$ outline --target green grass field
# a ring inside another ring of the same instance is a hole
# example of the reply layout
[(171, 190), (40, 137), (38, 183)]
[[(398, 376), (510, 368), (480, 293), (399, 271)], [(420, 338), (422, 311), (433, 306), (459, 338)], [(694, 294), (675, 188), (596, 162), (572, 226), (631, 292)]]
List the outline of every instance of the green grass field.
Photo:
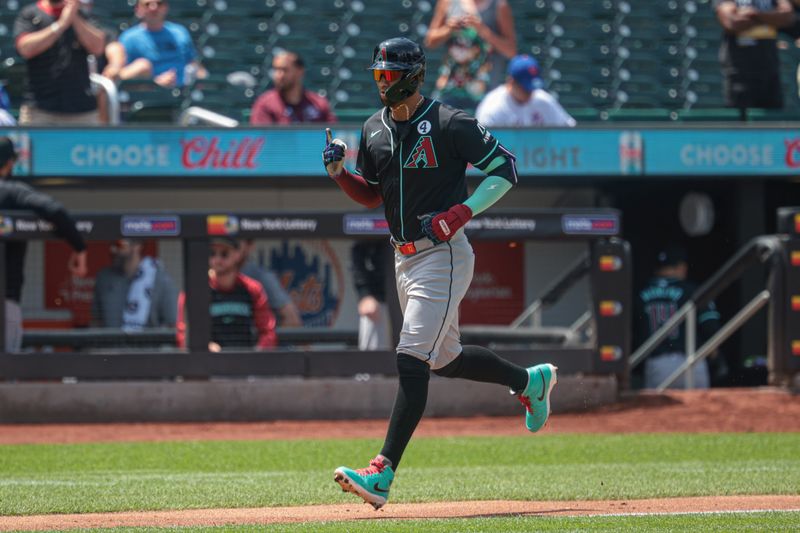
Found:
[[(462, 500), (580, 500), (740, 494), (800, 494), (800, 433), (767, 434), (552, 435), (511, 437), (416, 438), (410, 445), (393, 486), (390, 503)], [(0, 446), (0, 515), (230, 507), (250, 507), (355, 502), (353, 495), (343, 494), (332, 480), (332, 469), (342, 464), (361, 468), (378, 451), (380, 440), (222, 441)], [(651, 517), (559, 518), (496, 518), (428, 521), (417, 529), (407, 522), (381, 521), (381, 530), (482, 531), (578, 530), (591, 526), (597, 530), (696, 530), (702, 527), (729, 531), (791, 529), (800, 527), (800, 514), (793, 513)], [(279, 531), (342, 531), (342, 524), (315, 524), (310, 530), (299, 526), (280, 526)], [(369, 525), (347, 523), (346, 531), (360, 531)], [(209, 529), (209, 531), (244, 531), (248, 528)]]

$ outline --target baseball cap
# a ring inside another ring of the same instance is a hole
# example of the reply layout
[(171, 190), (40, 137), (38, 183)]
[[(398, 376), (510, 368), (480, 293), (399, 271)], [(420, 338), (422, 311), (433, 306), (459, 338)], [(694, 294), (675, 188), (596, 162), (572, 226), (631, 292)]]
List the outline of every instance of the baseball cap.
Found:
[(9, 137), (2, 136), (4, 137), (0, 137), (0, 165), (4, 165), (5, 163), (12, 159), (16, 160), (18, 155), (15, 148), (13, 143)]
[(229, 246), (233, 248), (238, 248), (239, 245), (237, 240), (235, 238), (228, 236), (215, 236), (210, 239), (210, 244), (217, 244)]
[(531, 56), (526, 54), (516, 56), (510, 60), (508, 67), (508, 74), (525, 90), (529, 92), (543, 87), (543, 81), (541, 77), (539, 65), (536, 59)]
[(659, 251), (656, 257), (657, 264), (660, 266), (673, 266), (683, 262), (688, 262), (688, 253), (684, 247), (676, 244), (672, 244), (665, 247)]

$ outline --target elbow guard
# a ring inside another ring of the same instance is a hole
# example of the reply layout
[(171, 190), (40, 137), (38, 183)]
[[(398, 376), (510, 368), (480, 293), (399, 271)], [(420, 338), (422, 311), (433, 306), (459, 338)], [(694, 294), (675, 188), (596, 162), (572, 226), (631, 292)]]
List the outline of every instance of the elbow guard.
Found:
[(498, 144), (494, 157), (490, 159), (487, 163), (476, 168), (490, 176), (496, 176), (504, 178), (513, 185), (518, 184), (518, 176), (516, 168), (516, 157), (502, 145)]

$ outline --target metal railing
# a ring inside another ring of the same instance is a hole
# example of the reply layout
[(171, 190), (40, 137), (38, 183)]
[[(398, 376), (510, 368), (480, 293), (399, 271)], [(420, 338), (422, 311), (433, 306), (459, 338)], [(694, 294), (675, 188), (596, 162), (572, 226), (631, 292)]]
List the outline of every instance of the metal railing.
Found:
[[(698, 309), (708, 304), (735, 281), (739, 279), (743, 273), (755, 264), (764, 264), (771, 260), (782, 248), (782, 242), (778, 236), (761, 236), (751, 240), (723, 265), (706, 283), (702, 285), (680, 309), (642, 344), (630, 357), (629, 366), (631, 370), (639, 364), (684, 322), (686, 327), (685, 344), (686, 361), (660, 384), (655, 389), (661, 393), (685, 373), (684, 388), (692, 388), (694, 384), (691, 370), (695, 364), (703, 360), (710, 355), (727, 339), (769, 302), (772, 295), (769, 290), (762, 290), (714, 335), (697, 350), (696, 314)], [(773, 269), (774, 274), (781, 269)]]
[(460, 327), (462, 335), (471, 342), (536, 342), (546, 344), (573, 344), (580, 336), (580, 332), (586, 329), (591, 323), (592, 311), (586, 311), (568, 327), (543, 327), (542, 322), (542, 312), (557, 303), (574, 285), (587, 276), (591, 268), (590, 252), (583, 253), (566, 269), (547, 286), (539, 297), (535, 300), (507, 326), (473, 325)]
[(190, 126), (200, 124), (208, 124), (221, 127), (230, 128), (234, 128), (239, 125), (239, 121), (226, 116), (198, 106), (192, 106), (183, 111), (178, 118), (178, 124), (182, 126)]
[(96, 73), (90, 73), (90, 80), (94, 87), (104, 91), (107, 96), (109, 121), (109, 125), (119, 125), (121, 121), (121, 113), (119, 92), (115, 83), (108, 78)]
[[(98, 327), (66, 330), (24, 330), (23, 335), (23, 348), (48, 346), (53, 347), (68, 347), (76, 350), (121, 349), (139, 348), (150, 349), (155, 346), (176, 346), (176, 328), (162, 327), (148, 328), (141, 331), (124, 331), (117, 328), (108, 328)], [(358, 346), (358, 330), (346, 330), (326, 328), (300, 327), (277, 327), (276, 331), (279, 347), (306, 347), (310, 344), (315, 343), (340, 344), (351, 347)]]

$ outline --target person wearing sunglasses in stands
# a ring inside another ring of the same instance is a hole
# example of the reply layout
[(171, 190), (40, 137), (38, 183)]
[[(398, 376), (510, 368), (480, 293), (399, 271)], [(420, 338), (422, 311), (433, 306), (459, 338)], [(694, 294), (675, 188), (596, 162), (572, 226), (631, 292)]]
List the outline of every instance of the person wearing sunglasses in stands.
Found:
[(141, 20), (140, 24), (132, 27), (121, 34), (119, 41), (124, 46), (128, 64), (119, 73), (120, 79), (151, 79), (161, 87), (181, 87), (191, 84), (194, 80), (206, 78), (208, 73), (198, 60), (196, 50), (188, 30), (182, 25), (167, 21), (168, 3), (164, 0), (138, 0), (135, 9), (135, 16)]
[[(237, 241), (229, 237), (215, 237), (211, 239), (209, 250), (209, 285), (211, 289), (210, 313), (211, 317), (211, 338), (208, 351), (217, 352), (224, 348), (246, 348), (260, 350), (272, 349), (277, 345), (276, 320), (269, 306), (265, 291), (259, 282), (241, 273), (239, 269), (242, 251)], [(185, 295), (181, 292), (178, 305), (177, 339), (179, 347), (186, 347)]]
[(105, 34), (80, 6), (79, 0), (41, 0), (36, 3), (24, 7), (15, 20), (14, 29), (15, 46), (20, 56), (25, 59), (27, 68), (27, 88), (24, 102), (20, 110), (20, 125), (95, 125), (99, 123), (96, 97), (91, 88), (89, 68), (87, 58), (90, 54), (102, 54), (105, 44)]

